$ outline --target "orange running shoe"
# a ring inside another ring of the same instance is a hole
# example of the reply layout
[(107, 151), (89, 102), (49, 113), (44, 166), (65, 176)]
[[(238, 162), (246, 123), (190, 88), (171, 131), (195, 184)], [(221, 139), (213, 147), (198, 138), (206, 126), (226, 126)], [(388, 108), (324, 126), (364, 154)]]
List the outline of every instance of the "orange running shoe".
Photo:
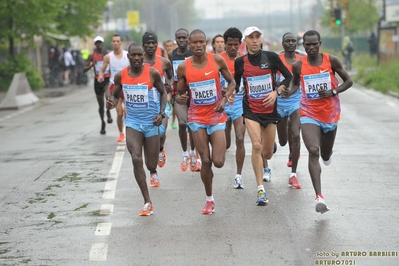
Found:
[(160, 185), (160, 183), (157, 173), (154, 173), (150, 174), (150, 186), (155, 187), (159, 187)]
[(158, 166), (159, 168), (163, 168), (165, 166), (167, 157), (166, 158), (166, 153), (164, 150), (159, 153)]
[(118, 139), (117, 137), (117, 142), (123, 142), (125, 139), (125, 134), (124, 133), (120, 133)]
[(143, 207), (141, 211), (140, 209), (139, 215), (142, 216), (148, 216), (152, 214), (153, 214), (153, 207), (151, 203), (146, 203)]
[(180, 165), (180, 170), (183, 172), (187, 171), (189, 167), (190, 161), (189, 157), (185, 156), (184, 156)]
[(197, 158), (195, 157), (191, 157), (190, 164), (190, 170), (191, 172), (195, 172), (197, 167)]
[(288, 183), (288, 185), (292, 187), (293, 188), (297, 189), (301, 189), (301, 185), (297, 179), (296, 175), (293, 175), (295, 176), (289, 178)]
[(214, 201), (207, 201), (204, 207), (201, 212), (202, 214), (207, 215), (211, 215), (214, 211)]
[(202, 163), (200, 159), (197, 159), (196, 166), (196, 170), (194, 171), (199, 172), (200, 172), (202, 167)]

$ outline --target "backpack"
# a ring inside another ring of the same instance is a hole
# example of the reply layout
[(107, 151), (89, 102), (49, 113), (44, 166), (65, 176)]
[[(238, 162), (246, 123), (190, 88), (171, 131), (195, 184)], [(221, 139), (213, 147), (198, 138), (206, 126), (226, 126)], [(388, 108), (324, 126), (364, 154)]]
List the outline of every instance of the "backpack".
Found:
[(354, 50), (353, 44), (351, 43), (350, 42), (347, 46), (346, 50), (350, 53), (352, 53)]

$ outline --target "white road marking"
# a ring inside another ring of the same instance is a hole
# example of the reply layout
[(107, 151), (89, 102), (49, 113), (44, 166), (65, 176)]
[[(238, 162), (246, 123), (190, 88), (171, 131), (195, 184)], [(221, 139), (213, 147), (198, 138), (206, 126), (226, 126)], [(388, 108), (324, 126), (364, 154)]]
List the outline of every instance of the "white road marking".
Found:
[(96, 243), (92, 245), (90, 252), (90, 256), (89, 260), (92, 261), (106, 261), (107, 257), (107, 255), (108, 245), (104, 243)]
[[(117, 181), (117, 180), (121, 166), (123, 161), (124, 151), (117, 151), (115, 154), (113, 163), (110, 171), (108, 175), (103, 194), (103, 199), (114, 199), (115, 197), (115, 192)], [(123, 149), (126, 147), (124, 146), (123, 145)], [(122, 147), (122, 146), (118, 146), (118, 147)]]
[(112, 223), (98, 223), (95, 231), (95, 235), (97, 236), (101, 236), (110, 235)]
[[(117, 145), (117, 151), (115, 154), (113, 163), (110, 171), (107, 177), (103, 194), (103, 199), (115, 199), (115, 192), (117, 181), (122, 163), (123, 161), (125, 145)], [(94, 243), (91, 248), (89, 261), (106, 261), (107, 259), (108, 245), (105, 243)], [(107, 236), (111, 234), (112, 223), (108, 223), (98, 223), (96, 227), (95, 234), (97, 236)], [(112, 204), (102, 204), (99, 214), (102, 215), (109, 215), (113, 213), (114, 205)]]

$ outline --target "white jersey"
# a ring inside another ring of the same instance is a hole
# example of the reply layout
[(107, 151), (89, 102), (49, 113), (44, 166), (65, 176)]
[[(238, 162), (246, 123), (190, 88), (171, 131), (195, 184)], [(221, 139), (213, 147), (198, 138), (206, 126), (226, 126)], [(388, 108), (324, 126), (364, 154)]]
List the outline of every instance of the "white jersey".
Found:
[(110, 61), (109, 65), (110, 69), (110, 83), (114, 84), (114, 79), (115, 75), (119, 72), (124, 68), (128, 66), (129, 66), (129, 61), (127, 57), (128, 52), (124, 50), (123, 49), (123, 53), (122, 57), (118, 59), (115, 55), (113, 51), (111, 52), (110, 53)]

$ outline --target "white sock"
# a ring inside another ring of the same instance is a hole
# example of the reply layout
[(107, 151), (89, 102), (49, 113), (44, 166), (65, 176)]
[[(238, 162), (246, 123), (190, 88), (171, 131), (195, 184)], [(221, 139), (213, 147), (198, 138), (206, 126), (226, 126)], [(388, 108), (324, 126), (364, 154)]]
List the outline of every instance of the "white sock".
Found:
[(291, 179), (293, 176), (296, 176), (296, 173), (291, 173), (290, 176)]
[(258, 192), (260, 190), (265, 191), (264, 186), (265, 185), (259, 185), (258, 188)]
[(193, 157), (195, 157), (196, 154), (194, 150), (191, 150), (190, 152), (190, 156)]
[(183, 151), (183, 155), (184, 157), (188, 157), (189, 155), (188, 151)]
[(236, 174), (235, 178), (240, 177), (241, 179), (241, 174)]
[(214, 201), (214, 199), (213, 195), (209, 196), (206, 196), (206, 201)]

